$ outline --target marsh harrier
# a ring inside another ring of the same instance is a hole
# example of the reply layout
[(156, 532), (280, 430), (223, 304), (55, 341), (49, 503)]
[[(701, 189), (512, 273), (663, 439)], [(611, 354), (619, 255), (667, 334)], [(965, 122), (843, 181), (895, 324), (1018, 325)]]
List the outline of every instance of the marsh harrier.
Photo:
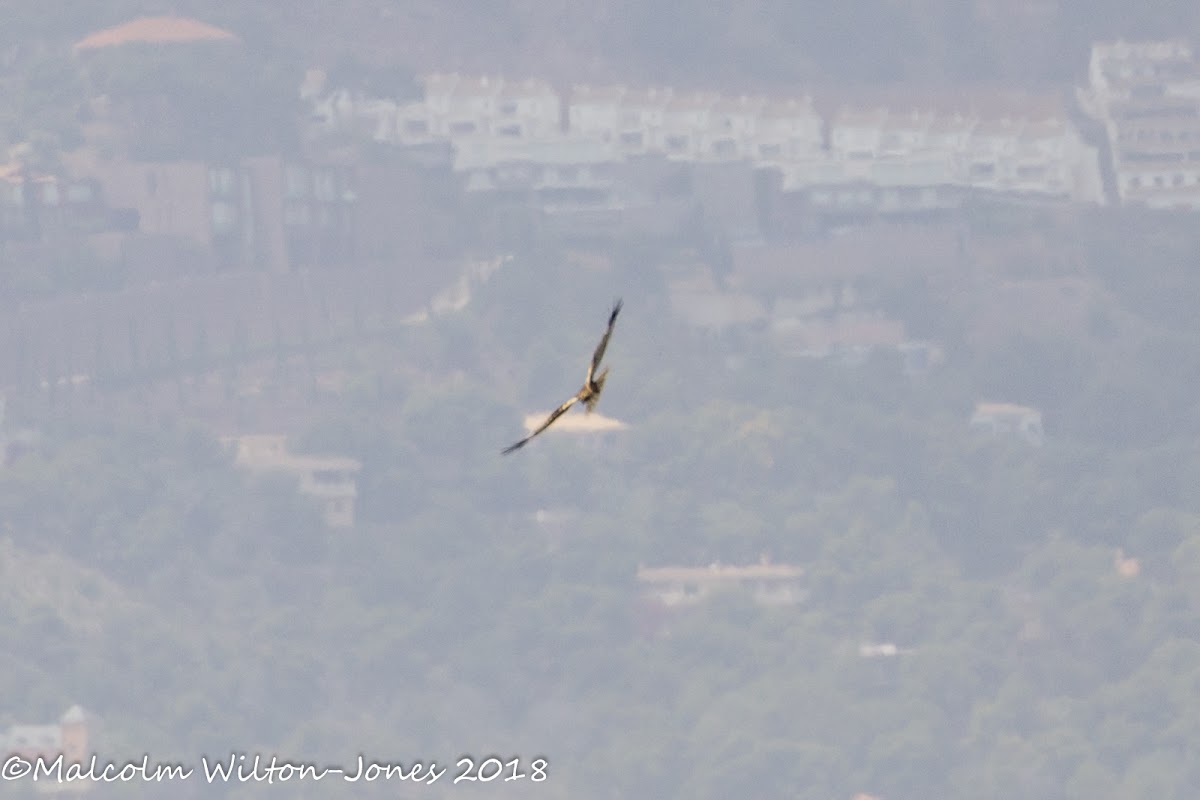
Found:
[(519, 449), (546, 429), (578, 402), (583, 403), (587, 413), (591, 412), (597, 403), (604, 386), (608, 372), (608, 366), (597, 372), (615, 325), (617, 317), (622, 307), (622, 300), (617, 300), (610, 314), (606, 330), (594, 352), (582, 387), (576, 394), (554, 410), (540, 426), (527, 436), (502, 451), (504, 456)]

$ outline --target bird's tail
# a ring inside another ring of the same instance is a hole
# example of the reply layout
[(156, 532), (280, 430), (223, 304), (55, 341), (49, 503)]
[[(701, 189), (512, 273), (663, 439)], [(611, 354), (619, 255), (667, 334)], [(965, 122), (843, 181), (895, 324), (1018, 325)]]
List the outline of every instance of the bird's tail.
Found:
[(594, 390), (590, 397), (585, 402), (586, 412), (590, 413), (596, 405), (602, 392), (608, 373), (608, 368), (606, 367), (592, 380)]

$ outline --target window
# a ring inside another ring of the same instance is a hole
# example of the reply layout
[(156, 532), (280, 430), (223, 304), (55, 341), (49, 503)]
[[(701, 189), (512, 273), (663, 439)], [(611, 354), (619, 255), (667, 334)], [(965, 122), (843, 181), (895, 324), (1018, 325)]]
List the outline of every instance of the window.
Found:
[(284, 220), (286, 225), (293, 226), (305, 226), (310, 224), (310, 214), (307, 204), (295, 202), (290, 202), (285, 207)]
[(216, 235), (225, 235), (231, 233), (237, 226), (237, 208), (231, 204), (224, 202), (213, 202), (211, 210), (213, 230)]
[(307, 171), (303, 167), (292, 165), (285, 167), (285, 196), (291, 198), (303, 198), (308, 196), (308, 176)]
[(89, 183), (78, 182), (67, 185), (66, 194), (66, 198), (69, 203), (87, 203), (92, 201), (94, 196), (93, 189)]
[(994, 163), (981, 162), (972, 164), (970, 168), (970, 177), (973, 179), (985, 179), (993, 177), (997, 168)]
[(229, 197), (234, 195), (235, 191), (235, 174), (232, 168), (224, 167), (222, 168), (210, 168), (209, 173), (209, 181), (210, 191), (214, 197)]
[(721, 139), (713, 143), (713, 151), (715, 155), (728, 157), (736, 154), (737, 148), (736, 142), (732, 139)]
[(686, 150), (690, 138), (685, 135), (672, 135), (667, 137), (666, 142), (667, 149), (676, 152), (680, 152)]
[(319, 200), (325, 202), (332, 202), (336, 197), (336, 188), (333, 170), (326, 168), (314, 172), (314, 196)]

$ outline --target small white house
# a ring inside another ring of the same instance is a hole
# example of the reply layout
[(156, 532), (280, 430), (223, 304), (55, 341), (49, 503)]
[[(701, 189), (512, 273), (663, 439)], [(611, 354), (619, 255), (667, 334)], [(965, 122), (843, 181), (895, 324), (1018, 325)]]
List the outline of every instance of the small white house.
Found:
[(1016, 437), (1024, 440), (1034, 446), (1041, 446), (1044, 439), (1041, 412), (1031, 407), (1008, 403), (979, 402), (976, 406), (975, 411), (970, 421), (971, 430), (991, 437)]

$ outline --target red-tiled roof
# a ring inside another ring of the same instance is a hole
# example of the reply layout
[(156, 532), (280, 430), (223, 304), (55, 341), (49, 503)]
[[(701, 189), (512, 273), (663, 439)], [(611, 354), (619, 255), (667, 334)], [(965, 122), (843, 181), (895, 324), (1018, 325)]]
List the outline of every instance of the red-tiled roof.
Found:
[(135, 43), (177, 43), (210, 40), (239, 41), (239, 37), (228, 31), (193, 19), (181, 17), (160, 16), (156, 17), (141, 17), (122, 24), (94, 32), (73, 45), (76, 50), (91, 49)]

